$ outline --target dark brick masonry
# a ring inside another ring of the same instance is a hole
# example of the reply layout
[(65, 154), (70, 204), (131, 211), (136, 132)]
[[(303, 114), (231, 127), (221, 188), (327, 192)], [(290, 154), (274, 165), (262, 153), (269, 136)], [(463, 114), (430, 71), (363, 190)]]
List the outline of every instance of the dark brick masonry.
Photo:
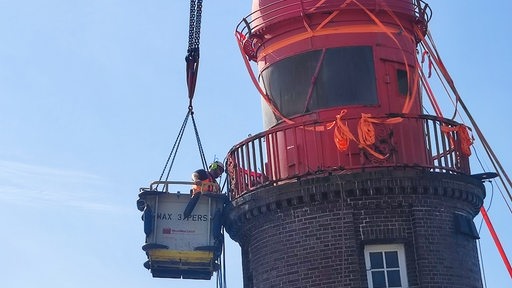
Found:
[(457, 227), (456, 214), (472, 220), (479, 210), (486, 193), (481, 182), (469, 176), (430, 172), (410, 169), (389, 169), (379, 171), (314, 177), (260, 189), (235, 200), (226, 228), (228, 233), (241, 245), (245, 288), (302, 287), (320, 288), (337, 287), (368, 287), (364, 257), (364, 246), (368, 244), (385, 244), (402, 243), (405, 248), (408, 282), (410, 287), (458, 287), (463, 288), (482, 287), (475, 237), (461, 232)]

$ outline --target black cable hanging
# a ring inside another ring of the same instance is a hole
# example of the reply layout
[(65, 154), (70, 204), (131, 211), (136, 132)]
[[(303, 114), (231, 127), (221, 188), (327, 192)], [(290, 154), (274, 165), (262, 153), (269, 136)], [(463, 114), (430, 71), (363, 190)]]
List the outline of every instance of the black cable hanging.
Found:
[(167, 170), (167, 174), (165, 180), (166, 181), (168, 180), (173, 164), (177, 154), (178, 149), (182, 139), (186, 126), (188, 119), (192, 112), (192, 109), (189, 109), (181, 126), (180, 130), (171, 150), (171, 151), (167, 159), (161, 174), (158, 181), (162, 181), (164, 175)]
[(203, 167), (205, 170), (207, 167), (207, 163), (206, 159), (202, 145), (200, 138), (200, 137), (196, 123), (193, 112), (191, 112), (192, 121), (195, 133), (196, 139), (198, 146), (199, 152)]
[(201, 160), (204, 169), (207, 169), (207, 164), (194, 115), (193, 106), (192, 104), (196, 86), (199, 63), (199, 50), (200, 34), (202, 10), (202, 0), (190, 0), (190, 7), (189, 34), (187, 54), (185, 58), (186, 64), (186, 78), (188, 90), (189, 103), (188, 110), (177, 137), (165, 164), (162, 172), (160, 176), (159, 181), (163, 180), (165, 173), (165, 181), (168, 181), (173, 164), (189, 118), (191, 117)]
[[(223, 251), (222, 255), (222, 259), (218, 259), (220, 260), (219, 266), (219, 270), (217, 272), (216, 287), (219, 288), (227, 288), (226, 273), (226, 259), (225, 246), (225, 242), (223, 242), (222, 247), (222, 251)], [(224, 237), (224, 227), (221, 232), (222, 234), (223, 239)]]
[(180, 130), (167, 159), (159, 179), (159, 181), (162, 181), (165, 173), (165, 181), (168, 181), (179, 147), (184, 134), (185, 129), (189, 118), (192, 118), (193, 127), (195, 136), (196, 136), (196, 140), (198, 147), (200, 158), (204, 169), (208, 168), (207, 167), (207, 163), (205, 155), (200, 138), (199, 132), (197, 126), (194, 116), (193, 108), (190, 106), (188, 111), (182, 124)]

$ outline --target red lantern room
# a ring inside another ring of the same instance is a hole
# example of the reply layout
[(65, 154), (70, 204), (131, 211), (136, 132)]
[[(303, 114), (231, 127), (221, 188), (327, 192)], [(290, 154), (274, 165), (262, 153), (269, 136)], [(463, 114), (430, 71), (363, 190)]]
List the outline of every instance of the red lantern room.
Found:
[[(421, 78), (419, 66), (417, 44), (425, 36), (431, 13), (429, 6), (422, 1), (400, 0), (391, 1), (373, 0), (333, 1), (280, 1), (262, 0), (253, 2), (253, 12), (238, 25), (236, 34), (249, 71), (262, 97), (265, 134), (251, 140), (265, 141), (266, 149), (254, 149), (251, 155), (247, 154), (252, 148), (243, 143), (233, 150), (231, 161), (233, 168), (239, 170), (234, 179), (234, 190), (241, 192), (252, 188), (263, 180), (278, 181), (330, 171), (379, 168), (393, 166), (417, 166), (443, 170), (461, 170), (468, 173), (467, 156), (456, 149), (460, 136), (441, 133), (441, 127), (455, 131), (457, 124), (445, 122), (423, 115), (420, 88)], [(257, 62), (257, 73), (251, 69), (250, 61)]]

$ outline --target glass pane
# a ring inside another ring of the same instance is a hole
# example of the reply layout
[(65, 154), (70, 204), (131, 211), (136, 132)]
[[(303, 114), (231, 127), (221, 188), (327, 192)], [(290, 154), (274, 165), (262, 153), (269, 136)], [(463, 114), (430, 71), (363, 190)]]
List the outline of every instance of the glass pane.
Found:
[(372, 271), (371, 274), (372, 274), (372, 278), (373, 288), (387, 288), (386, 284), (384, 271)]
[(399, 268), (398, 256), (398, 252), (396, 251), (391, 251), (389, 252), (385, 252), (386, 268)]
[(287, 117), (327, 108), (350, 105), (378, 105), (377, 88), (372, 46), (355, 46), (353, 47), (339, 47), (322, 50), (311, 51), (288, 57), (271, 65), (260, 73), (260, 80), (271, 98), (283, 114)]
[(378, 103), (377, 97), (373, 56), (373, 52), (371, 47), (344, 47), (340, 48), (332, 48), (327, 50), (324, 62), (315, 87), (316, 96), (311, 103), (312, 109), (319, 108), (349, 105), (359, 105), (361, 104), (370, 105)]
[(382, 269), (384, 268), (382, 252), (371, 252), (369, 253), (370, 259), (370, 268), (373, 269)]
[(398, 86), (399, 92), (401, 95), (406, 96), (408, 92), (408, 83), (407, 72), (404, 70), (397, 70)]
[(390, 270), (392, 271), (387, 271), (388, 283), (389, 286), (387, 287), (402, 287), (401, 284), (400, 271), (398, 270)]

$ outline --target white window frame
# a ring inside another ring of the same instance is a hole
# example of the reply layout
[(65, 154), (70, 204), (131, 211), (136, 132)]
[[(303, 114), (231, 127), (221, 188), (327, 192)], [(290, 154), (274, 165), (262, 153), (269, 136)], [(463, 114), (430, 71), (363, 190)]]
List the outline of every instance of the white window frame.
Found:
[[(398, 256), (401, 285), (402, 288), (406, 288), (410, 286), (408, 286), (407, 272), (406, 265), (404, 244), (380, 244), (378, 245), (367, 245), (364, 247), (365, 261), (367, 276), (368, 288), (374, 288), (373, 286), (372, 271), (387, 271), (386, 267), (383, 269), (376, 269), (372, 270), (370, 264), (370, 252), (382, 252), (380, 253), (389, 252), (397, 252)], [(385, 273), (386, 277), (386, 288), (387, 286), (387, 273)]]

